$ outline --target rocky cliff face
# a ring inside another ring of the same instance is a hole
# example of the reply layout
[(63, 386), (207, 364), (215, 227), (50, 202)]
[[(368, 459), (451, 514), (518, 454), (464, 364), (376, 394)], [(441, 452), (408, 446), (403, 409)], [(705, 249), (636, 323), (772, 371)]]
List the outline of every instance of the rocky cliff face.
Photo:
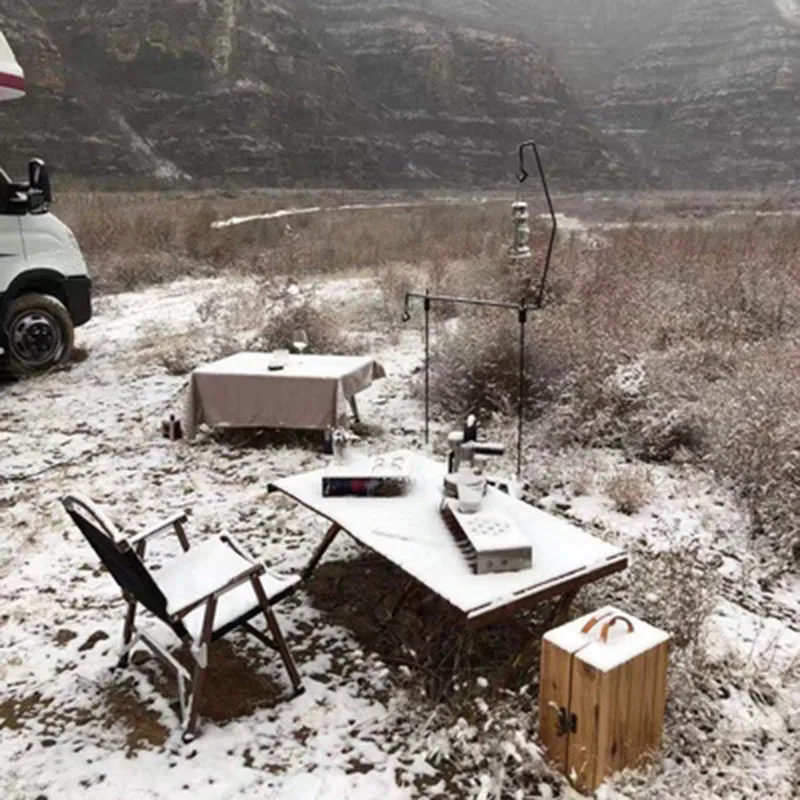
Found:
[(409, 0), (487, 27), (502, 26), (545, 47), (554, 64), (609, 139), (627, 152), (628, 163), (649, 176), (650, 185), (666, 187), (755, 187), (800, 181), (800, 163), (794, 143), (800, 87), (800, 0), (535, 0)]
[(526, 139), (535, 138), (547, 154), (548, 174), (561, 185), (592, 186), (619, 185), (630, 176), (611, 145), (600, 138), (583, 110), (541, 49), (524, 39), (456, 23), (444, 24), (441, 17), (375, 0), (367, 16), (364, 3), (344, 3), (333, 0), (316, 0), (313, 5), (316, 18), (322, 20), (327, 41), (338, 51), (358, 93), (370, 107), (383, 109), (384, 140), (408, 159), (403, 172), (410, 178), (432, 178), (437, 175), (452, 175), (469, 184), (480, 184), (492, 175), (494, 180), (511, 178), (515, 145)]
[(800, 2), (796, 0), (684, 0), (676, 2), (671, 17), (641, 53), (616, 73), (608, 89), (595, 95), (596, 115), (608, 133), (631, 148), (642, 165), (647, 165), (661, 184), (682, 186), (703, 185), (718, 187), (759, 186), (796, 181), (800, 178), (800, 159), (797, 146), (798, 112), (800, 97)]
[(343, 3), (332, 0), (274, 3), (263, 0), (73, 0), (67, 5), (61, 0), (0, 0), (0, 22), (28, 75), (29, 97), (0, 109), (0, 159), (19, 170), (28, 154), (39, 153), (60, 170), (80, 174), (186, 176), (217, 182), (233, 179), (262, 184), (335, 183), (354, 186), (382, 186), (415, 183), (492, 184), (510, 179), (514, 167), (510, 156), (519, 140), (535, 136), (545, 144), (559, 142), (548, 156), (548, 171), (567, 186), (602, 185), (622, 181), (626, 172), (542, 53), (530, 41), (463, 26), (455, 27), (418, 9), (394, 3)]
[(542, 143), (548, 170), (558, 188), (661, 186), (749, 187), (798, 181), (800, 164), (794, 143), (800, 87), (800, 0), (345, 0), (0, 0), (0, 23), (26, 69), (31, 90), (27, 99), (0, 107), (0, 161), (18, 171), (31, 153), (41, 154), (59, 170), (92, 175), (189, 176), (216, 184), (229, 180), (269, 185), (334, 184), (354, 186), (441, 185), (494, 185), (512, 179), (514, 146), (531, 137)]
[[(3, 155), (36, 149), (59, 169), (79, 174), (193, 176), (219, 180), (245, 174), (255, 182), (287, 182), (321, 174), (330, 181), (343, 179), (345, 165), (354, 184), (376, 180), (382, 173), (375, 154), (359, 134), (370, 126), (370, 113), (353, 100), (348, 77), (292, 13), (275, 4), (234, 0), (78, 0), (68, 6), (58, 0), (31, 0), (36, 12), (16, 21), (16, 4), (0, 2), (0, 9), (16, 23), (8, 36), (29, 76), (29, 97), (2, 109)], [(49, 60), (30, 40), (31, 28), (50, 44), (57, 83), (44, 82), (36, 65)], [(329, 150), (336, 153), (326, 175), (319, 163)]]
[(651, 185), (671, 187), (709, 186), (718, 188), (777, 185), (800, 179), (800, 161), (795, 143), (800, 95), (800, 0), (549, 0), (485, 0), (482, 4), (468, 0), (432, 0), (440, 8), (490, 24), (499, 19), (546, 46), (557, 66), (608, 137), (627, 152), (631, 163), (650, 176)]
[(673, 0), (406, 0), (448, 16), (488, 28), (531, 39), (544, 48), (560, 73), (579, 91), (593, 91), (603, 87), (612, 80), (618, 69), (622, 68), (642, 50), (672, 16), (674, 9)]

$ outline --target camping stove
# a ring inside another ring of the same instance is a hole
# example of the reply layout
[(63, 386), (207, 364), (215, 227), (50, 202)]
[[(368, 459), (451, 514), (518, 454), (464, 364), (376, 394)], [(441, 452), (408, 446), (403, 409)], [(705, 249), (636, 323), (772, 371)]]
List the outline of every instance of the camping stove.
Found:
[(458, 547), (473, 572), (477, 574), (517, 571), (532, 568), (532, 546), (511, 517), (501, 511), (480, 511), (476, 513), (463, 513), (459, 510), (457, 500), (443, 499), (441, 510), (448, 528), (453, 536)]
[(477, 442), (477, 430), (478, 426), (476, 417), (472, 414), (467, 417), (463, 430), (451, 432), (448, 436), (448, 442), (449, 450), (447, 460), (447, 472), (445, 476), (443, 490), (446, 497), (457, 498), (458, 473), (460, 468), (474, 468), (476, 461), (475, 456), (489, 457), (494, 456), (502, 456), (505, 452), (505, 445), (497, 442)]

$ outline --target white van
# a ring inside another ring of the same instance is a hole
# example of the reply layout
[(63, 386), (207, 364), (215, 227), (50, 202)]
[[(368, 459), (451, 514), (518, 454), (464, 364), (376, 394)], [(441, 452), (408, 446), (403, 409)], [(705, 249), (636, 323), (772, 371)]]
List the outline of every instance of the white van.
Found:
[[(91, 283), (85, 261), (72, 231), (49, 211), (52, 195), (46, 166), (39, 158), (29, 162), (27, 181), (14, 183), (0, 167), (0, 363), (18, 374), (28, 374), (51, 368), (67, 358), (74, 342), (74, 329), (91, 318)], [(24, 75), (4, 37), (0, 31), (0, 101), (15, 99), (24, 95)]]

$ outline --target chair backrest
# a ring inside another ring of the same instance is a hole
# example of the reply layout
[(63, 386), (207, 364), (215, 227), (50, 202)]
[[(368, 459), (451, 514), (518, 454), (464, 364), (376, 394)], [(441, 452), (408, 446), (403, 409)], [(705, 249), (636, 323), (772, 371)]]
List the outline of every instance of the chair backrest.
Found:
[(168, 619), (166, 598), (133, 548), (120, 536), (116, 527), (99, 508), (86, 498), (74, 494), (63, 497), (61, 501), (68, 514), (83, 534), (120, 587), (171, 627), (181, 636), (183, 631), (183, 625), (175, 625)]

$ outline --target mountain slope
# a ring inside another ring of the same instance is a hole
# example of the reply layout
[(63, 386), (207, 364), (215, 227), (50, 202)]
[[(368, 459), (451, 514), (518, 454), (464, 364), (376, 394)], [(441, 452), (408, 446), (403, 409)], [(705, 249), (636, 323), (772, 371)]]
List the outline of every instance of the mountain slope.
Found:
[(639, 56), (618, 72), (609, 91), (598, 96), (597, 113), (602, 125), (612, 137), (636, 149), (642, 163), (654, 164), (658, 177), (670, 185), (729, 187), (796, 181), (800, 175), (800, 164), (796, 143), (800, 94), (800, 4), (795, 0), (685, 0), (677, 5), (671, 19)]
[(468, 27), (454, 27), (439, 17), (399, 4), (375, 4), (381, 15), (363, 19), (373, 4), (354, 4), (356, 16), (347, 18), (348, 4), (251, 0), (71, 0), (69, 6), (60, 0), (0, 0), (0, 21), (29, 75), (30, 97), (0, 111), (3, 134), (0, 159), (18, 164), (36, 150), (58, 170), (82, 174), (186, 176), (217, 182), (229, 180), (278, 185), (313, 183), (371, 186), (419, 183), (492, 184), (509, 180), (513, 172), (512, 154), (519, 140), (533, 137), (554, 145), (547, 157), (552, 172), (567, 186), (603, 185), (624, 180), (625, 170), (543, 54), (532, 42)]

